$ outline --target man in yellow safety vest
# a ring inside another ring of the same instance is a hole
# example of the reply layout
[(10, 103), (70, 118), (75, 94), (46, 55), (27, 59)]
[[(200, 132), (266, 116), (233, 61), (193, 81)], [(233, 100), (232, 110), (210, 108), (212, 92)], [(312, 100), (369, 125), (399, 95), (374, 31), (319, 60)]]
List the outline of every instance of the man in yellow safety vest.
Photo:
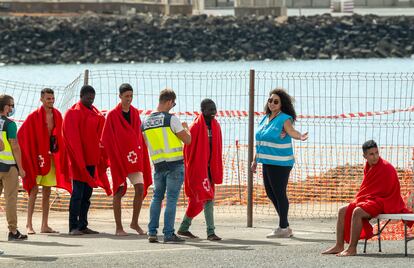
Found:
[(17, 229), (17, 200), (19, 183), (18, 176), (25, 177), (25, 172), (22, 167), (21, 158), (21, 152), (17, 138), (17, 126), (15, 122), (8, 118), (14, 115), (15, 110), (13, 97), (6, 95), (0, 95), (0, 128), (2, 140), (4, 144), (4, 149), (0, 153), (0, 195), (4, 188), (4, 197), (6, 205), (6, 216), (9, 231), (8, 236), (8, 241), (23, 240), (27, 239), (27, 235), (21, 234)]
[(176, 94), (172, 89), (163, 89), (160, 94), (158, 107), (156, 111), (148, 116), (144, 121), (142, 125), (142, 129), (147, 146), (155, 169), (154, 178), (154, 192), (150, 207), (150, 218), (148, 226), (148, 239), (150, 243), (158, 242), (157, 233), (162, 202), (166, 192), (166, 206), (164, 216), (164, 243), (173, 242), (171, 243), (184, 242), (185, 240), (177, 236), (174, 231), (174, 224), (177, 202), (184, 178), (183, 149), (182, 143), (187, 144), (191, 144), (191, 137), (189, 132), (187, 123), (181, 123), (177, 116), (168, 112), (175, 106)]

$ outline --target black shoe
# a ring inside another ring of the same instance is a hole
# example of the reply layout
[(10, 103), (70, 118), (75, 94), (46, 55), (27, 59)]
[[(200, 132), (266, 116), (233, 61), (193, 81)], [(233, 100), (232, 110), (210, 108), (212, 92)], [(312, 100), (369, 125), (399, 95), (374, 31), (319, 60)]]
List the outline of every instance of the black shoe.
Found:
[(158, 243), (158, 239), (157, 235), (148, 235), (148, 239), (149, 243)]
[(171, 234), (173, 235), (169, 237), (165, 237), (164, 235), (164, 243), (181, 243), (185, 242), (185, 239), (179, 237), (175, 234)]
[(178, 231), (177, 233), (178, 235), (187, 237), (193, 239), (199, 238), (200, 237), (196, 236), (189, 231)]
[(215, 234), (210, 234), (212, 235), (208, 235), (207, 239), (210, 241), (219, 241), (223, 239), (219, 237)]
[(80, 231), (84, 234), (99, 234), (99, 232), (97, 231), (92, 230), (88, 228), (81, 230)]
[(69, 233), (69, 235), (76, 236), (85, 234), (83, 232), (77, 229), (72, 229)]
[(11, 232), (9, 232), (8, 237), (8, 241), (18, 241), (27, 240), (28, 236), (26, 235), (21, 234), (18, 230), (16, 230), (16, 234), (14, 234)]

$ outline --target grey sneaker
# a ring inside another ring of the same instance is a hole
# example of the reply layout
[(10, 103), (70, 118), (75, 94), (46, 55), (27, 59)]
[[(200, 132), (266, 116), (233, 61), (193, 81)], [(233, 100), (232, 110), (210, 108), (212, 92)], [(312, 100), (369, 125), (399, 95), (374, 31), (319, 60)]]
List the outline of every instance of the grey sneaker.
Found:
[(169, 237), (165, 237), (164, 235), (164, 243), (181, 243), (185, 242), (185, 239), (184, 239), (180, 237), (175, 234), (171, 234), (173, 235)]
[(157, 235), (148, 235), (148, 239), (149, 243), (157, 243), (158, 242), (158, 238)]

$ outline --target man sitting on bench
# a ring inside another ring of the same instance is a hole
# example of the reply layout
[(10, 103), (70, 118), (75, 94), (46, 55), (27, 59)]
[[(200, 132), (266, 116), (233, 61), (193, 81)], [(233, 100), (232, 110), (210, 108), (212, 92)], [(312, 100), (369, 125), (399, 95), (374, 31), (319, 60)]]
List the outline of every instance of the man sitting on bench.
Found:
[[(336, 237), (336, 244), (332, 247), (321, 253), (324, 254), (335, 254), (338, 256), (356, 256), (358, 240), (373, 237), (373, 229), (368, 220), (382, 213), (411, 213), (405, 206), (400, 193), (400, 186), (397, 172), (393, 166), (379, 156), (378, 147), (374, 140), (369, 140), (364, 143), (362, 147), (364, 157), (367, 161), (364, 170), (364, 177), (362, 183), (354, 201), (347, 206), (340, 208), (338, 214)], [(348, 248), (344, 250), (344, 240), (349, 244)]]

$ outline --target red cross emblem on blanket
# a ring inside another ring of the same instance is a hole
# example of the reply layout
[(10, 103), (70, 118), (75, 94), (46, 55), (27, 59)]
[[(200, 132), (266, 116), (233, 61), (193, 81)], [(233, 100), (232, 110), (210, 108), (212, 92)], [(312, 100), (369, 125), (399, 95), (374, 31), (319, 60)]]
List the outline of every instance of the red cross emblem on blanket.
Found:
[(134, 151), (130, 151), (127, 157), (129, 162), (133, 163), (133, 164), (137, 162), (137, 155)]
[(38, 159), (39, 165), (41, 168), (44, 167), (45, 163), (44, 158), (43, 159), (42, 155), (38, 155)]
[(203, 187), (208, 193), (210, 190), (210, 182), (208, 178), (206, 178), (204, 179), (202, 185), (203, 183)]

